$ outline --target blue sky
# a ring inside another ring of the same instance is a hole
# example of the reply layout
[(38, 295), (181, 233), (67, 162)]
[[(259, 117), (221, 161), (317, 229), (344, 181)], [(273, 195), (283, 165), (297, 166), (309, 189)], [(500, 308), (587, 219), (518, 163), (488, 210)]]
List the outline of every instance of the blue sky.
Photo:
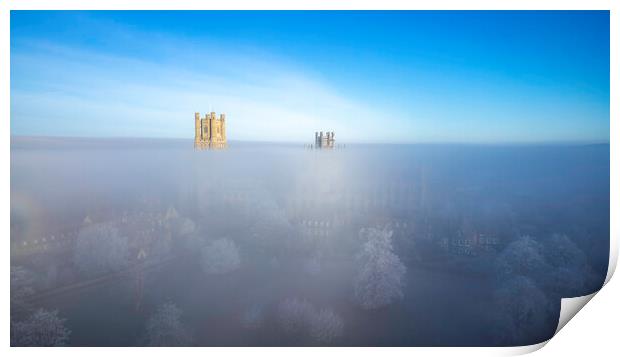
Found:
[(483, 12), (471, 11), (430, 12), (350, 11), (336, 12), (240, 11), (221, 12), (215, 11), (11, 11), (11, 135), (161, 137), (192, 138), (194, 111), (226, 112), (230, 140), (312, 141), (314, 131), (335, 130), (337, 139), (347, 142), (461, 142), (484, 143), (542, 142), (609, 142), (609, 15), (606, 11)]

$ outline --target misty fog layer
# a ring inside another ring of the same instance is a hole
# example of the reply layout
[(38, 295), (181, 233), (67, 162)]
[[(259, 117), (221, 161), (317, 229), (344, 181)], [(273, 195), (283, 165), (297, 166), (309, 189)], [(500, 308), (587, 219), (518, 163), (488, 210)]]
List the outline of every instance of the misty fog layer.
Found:
[(11, 345), (48, 346), (417, 346), (508, 345), (537, 343), (550, 337), (556, 328), (561, 298), (589, 294), (602, 286), (607, 269), (609, 249), (609, 145), (349, 145), (332, 150), (309, 150), (302, 145), (231, 142), (228, 149), (194, 151), (191, 140), (11, 138)]

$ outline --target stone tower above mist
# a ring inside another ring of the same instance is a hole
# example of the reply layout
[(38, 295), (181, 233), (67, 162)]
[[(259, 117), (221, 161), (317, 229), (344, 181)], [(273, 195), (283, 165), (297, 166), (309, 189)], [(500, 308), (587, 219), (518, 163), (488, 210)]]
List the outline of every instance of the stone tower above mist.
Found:
[(204, 118), (200, 118), (200, 113), (196, 112), (195, 115), (195, 137), (194, 146), (197, 148), (223, 148), (227, 146), (226, 127), (225, 114), (222, 113), (218, 119), (215, 112), (207, 113)]
[(319, 134), (319, 132), (315, 132), (315, 142), (314, 147), (318, 149), (319, 148), (334, 148), (335, 141), (334, 136), (334, 132), (326, 132), (324, 136), (324, 134), (322, 130)]

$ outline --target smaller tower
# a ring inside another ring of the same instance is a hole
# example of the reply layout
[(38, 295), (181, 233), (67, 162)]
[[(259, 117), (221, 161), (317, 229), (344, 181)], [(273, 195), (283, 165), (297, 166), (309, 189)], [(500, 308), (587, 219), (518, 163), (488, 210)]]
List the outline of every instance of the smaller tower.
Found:
[(226, 131), (225, 116), (226, 115), (222, 113), (220, 116), (220, 121), (222, 133), (221, 136), (222, 142), (225, 143), (227, 142)]
[(333, 131), (328, 131), (324, 132), (323, 131), (319, 132), (315, 132), (315, 139), (314, 148), (320, 149), (323, 148), (334, 148), (335, 141), (334, 136), (335, 138), (335, 135)]
[(201, 131), (200, 113), (196, 111), (195, 116), (195, 143), (199, 143), (202, 140)]

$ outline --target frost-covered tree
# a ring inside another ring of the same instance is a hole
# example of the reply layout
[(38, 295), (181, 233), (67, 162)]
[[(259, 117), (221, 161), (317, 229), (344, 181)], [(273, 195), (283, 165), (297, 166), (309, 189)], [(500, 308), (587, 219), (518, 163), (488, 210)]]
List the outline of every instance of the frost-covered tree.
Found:
[(74, 251), (74, 261), (79, 271), (89, 276), (93, 276), (116, 271), (127, 266), (128, 262), (128, 241), (127, 237), (120, 235), (115, 225), (111, 223), (102, 223), (89, 225), (81, 229), (76, 240)]
[(314, 307), (308, 301), (295, 298), (289, 298), (281, 302), (278, 311), (278, 320), (280, 325), (287, 334), (299, 334), (308, 330), (310, 318), (314, 315), (315, 311)]
[(174, 303), (165, 303), (159, 307), (155, 313), (150, 317), (146, 323), (146, 345), (158, 347), (161, 346), (189, 346), (192, 338), (181, 321), (182, 312)]
[(571, 239), (565, 235), (561, 234), (554, 234), (548, 239), (544, 241), (544, 253), (548, 262), (555, 267), (575, 267), (579, 268), (584, 267), (587, 263), (587, 257)]
[(203, 270), (208, 274), (224, 274), (238, 269), (240, 265), (240, 257), (237, 247), (233, 241), (227, 238), (223, 238), (211, 242), (202, 248), (201, 257), (201, 262)]
[(543, 291), (538, 288), (532, 280), (522, 276), (517, 276), (505, 282), (494, 294), (494, 300), (496, 304), (496, 320), (499, 325), (494, 331), (502, 333), (497, 336), (498, 342), (506, 344), (530, 344), (540, 342), (543, 338), (548, 338), (553, 329), (551, 321), (552, 306)]
[(295, 298), (290, 298), (281, 302), (278, 311), (278, 320), (285, 333), (304, 339), (309, 337), (311, 340), (320, 344), (326, 344), (341, 336), (343, 332), (344, 324), (343, 319), (331, 309), (323, 309), (319, 311), (308, 301)]
[(597, 279), (590, 266), (586, 255), (572, 240), (565, 235), (554, 234), (544, 242), (544, 251), (545, 257), (548, 262), (553, 268), (550, 272), (546, 280), (546, 284), (552, 292), (563, 297), (583, 295), (591, 292), (598, 287), (594, 285), (601, 280)]
[(32, 309), (32, 306), (26, 301), (27, 297), (34, 293), (34, 289), (33, 287), (35, 278), (32, 272), (20, 266), (10, 266), (10, 306), (11, 322), (17, 314), (29, 313)]
[(259, 328), (262, 324), (264, 319), (264, 309), (262, 305), (255, 304), (251, 306), (243, 311), (240, 317), (240, 321), (243, 327), (247, 329), (255, 329)]
[(11, 346), (35, 346), (39, 347), (64, 346), (69, 342), (70, 330), (65, 327), (65, 319), (59, 318), (57, 310), (49, 311), (38, 308), (30, 317), (23, 321), (18, 322), (11, 324)]
[(496, 271), (499, 279), (503, 280), (518, 276), (526, 276), (538, 282), (542, 281), (549, 270), (549, 266), (544, 255), (543, 246), (530, 236), (522, 236), (512, 242), (500, 253), (496, 259)]
[(572, 240), (565, 235), (554, 234), (550, 237), (539, 242), (533, 238), (528, 236), (521, 237), (509, 244), (498, 256), (496, 260), (496, 271), (501, 281), (518, 276), (524, 276), (534, 281), (539, 288), (543, 289), (546, 293), (561, 297), (583, 295), (595, 289), (593, 285), (596, 281), (586, 255), (582, 252)]
[(394, 252), (391, 239), (392, 231), (371, 228), (360, 230), (360, 236), (365, 242), (360, 253), (356, 256), (357, 266), (357, 273), (354, 279), (354, 297), (361, 307), (365, 309), (376, 309), (390, 304), (396, 300), (403, 298), (404, 276), (406, 272), (406, 268)]
[(323, 343), (329, 343), (343, 334), (344, 323), (341, 317), (336, 314), (332, 309), (324, 309), (315, 314), (313, 314), (310, 319), (310, 335), (316, 342)]

